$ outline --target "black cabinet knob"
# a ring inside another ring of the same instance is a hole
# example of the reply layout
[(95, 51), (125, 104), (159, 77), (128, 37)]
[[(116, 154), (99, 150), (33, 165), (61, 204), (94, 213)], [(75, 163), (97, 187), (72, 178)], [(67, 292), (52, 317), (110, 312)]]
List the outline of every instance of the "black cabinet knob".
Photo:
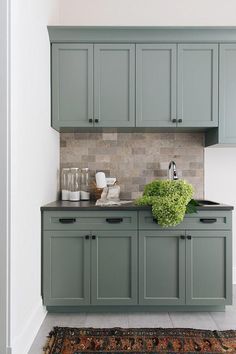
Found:
[(93, 119), (91, 117), (89, 120), (89, 123), (93, 123)]
[(85, 238), (87, 240), (91, 237), (88, 235), (86, 235)]
[(96, 239), (96, 235), (92, 235), (92, 239), (95, 240)]
[(185, 235), (181, 235), (180, 237), (183, 241), (185, 239)]
[(99, 119), (97, 118), (96, 117), (94, 121), (96, 122), (94, 123), (99, 123)]
[(187, 239), (190, 240), (192, 239), (192, 236), (191, 235), (187, 235)]
[(172, 122), (175, 123), (177, 122), (177, 119), (172, 119)]
[(182, 119), (178, 119), (178, 123), (182, 123)]

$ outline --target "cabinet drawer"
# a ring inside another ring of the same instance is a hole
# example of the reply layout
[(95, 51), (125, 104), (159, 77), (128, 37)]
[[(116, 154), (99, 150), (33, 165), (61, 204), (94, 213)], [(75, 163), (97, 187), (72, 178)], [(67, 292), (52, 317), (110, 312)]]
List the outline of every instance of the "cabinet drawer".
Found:
[(52, 212), (43, 212), (43, 229), (46, 230), (133, 230), (137, 229), (137, 211), (77, 211), (73, 212), (71, 211), (67, 211), (59, 212), (61, 211), (56, 211)]
[[(183, 222), (172, 228), (175, 229), (198, 229), (206, 230), (215, 229), (219, 230), (224, 229), (231, 229), (232, 225), (232, 217), (231, 212), (227, 211), (201, 211), (191, 214), (187, 214), (184, 219)], [(143, 229), (146, 230), (151, 229), (153, 230), (164, 229), (154, 221), (151, 211), (139, 211), (139, 229)]]

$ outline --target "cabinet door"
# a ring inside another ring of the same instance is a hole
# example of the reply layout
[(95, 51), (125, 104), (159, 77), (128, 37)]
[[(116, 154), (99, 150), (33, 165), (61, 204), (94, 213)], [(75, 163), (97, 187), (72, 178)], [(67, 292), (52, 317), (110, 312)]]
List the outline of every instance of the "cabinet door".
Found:
[(63, 128), (76, 127), (84, 127), (93, 126), (93, 124), (88, 121), (93, 118), (93, 44), (53, 44), (52, 47), (52, 126), (58, 130), (63, 130)]
[(218, 126), (218, 44), (185, 44), (178, 46), (178, 89), (177, 94), (178, 98), (177, 103), (177, 111), (178, 125), (184, 127), (211, 127)]
[(231, 235), (230, 231), (188, 231), (187, 234), (188, 234), (186, 244), (186, 303), (189, 305), (221, 305), (230, 304), (232, 300), (232, 254)]
[(181, 231), (162, 231), (140, 231), (139, 248), (139, 262), (140, 266), (139, 273), (139, 303), (143, 305), (170, 305), (185, 304), (185, 241), (184, 237), (185, 233), (183, 230), (183, 237), (181, 238)]
[(220, 47), (220, 67), (219, 90), (219, 143), (236, 143), (236, 120), (235, 116), (236, 108), (236, 44), (221, 44)]
[(98, 44), (94, 46), (94, 101), (95, 105), (94, 110), (94, 116), (95, 126), (100, 127), (134, 127), (135, 107), (135, 44)]
[(137, 231), (95, 231), (96, 239), (92, 239), (92, 279), (91, 286), (92, 304), (97, 305), (122, 305), (137, 304)]
[(74, 231), (45, 231), (43, 241), (43, 299), (45, 305), (66, 305), (86, 305), (90, 303), (90, 240), (85, 238), (86, 232)]
[(176, 45), (166, 44), (141, 44), (136, 46), (136, 126), (143, 127), (176, 127), (176, 53)]

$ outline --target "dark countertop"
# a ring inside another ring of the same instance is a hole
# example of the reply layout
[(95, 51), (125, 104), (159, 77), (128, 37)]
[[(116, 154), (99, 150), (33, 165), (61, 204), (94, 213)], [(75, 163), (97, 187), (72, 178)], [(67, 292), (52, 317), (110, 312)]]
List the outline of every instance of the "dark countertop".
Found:
[[(130, 211), (147, 210), (151, 210), (151, 206), (138, 206), (134, 204), (134, 202), (129, 203), (118, 206), (96, 206), (94, 201), (82, 201), (78, 202), (62, 201), (55, 201), (45, 205), (41, 207), (41, 211), (73, 211), (77, 210), (78, 211), (85, 210), (89, 211), (106, 210), (126, 210)], [(197, 207), (197, 210), (206, 211), (212, 210), (215, 211), (219, 210), (219, 211), (223, 210), (227, 211), (235, 209), (233, 206), (222, 204), (218, 204), (216, 205), (202, 205)]]

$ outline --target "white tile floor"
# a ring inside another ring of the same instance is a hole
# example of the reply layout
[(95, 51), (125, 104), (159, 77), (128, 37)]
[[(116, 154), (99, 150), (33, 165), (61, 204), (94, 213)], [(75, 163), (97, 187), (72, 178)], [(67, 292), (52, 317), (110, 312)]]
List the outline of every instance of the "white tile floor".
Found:
[(85, 327), (156, 327), (180, 327), (209, 329), (211, 330), (216, 329), (221, 330), (236, 329), (236, 285), (234, 288), (234, 305), (227, 307), (225, 312), (185, 312), (153, 313), (121, 313), (117, 314), (113, 313), (100, 314), (102, 313), (93, 314), (89, 313), (71, 314), (48, 314), (42, 325), (28, 354), (42, 354), (42, 348), (45, 343), (47, 335), (54, 326)]

